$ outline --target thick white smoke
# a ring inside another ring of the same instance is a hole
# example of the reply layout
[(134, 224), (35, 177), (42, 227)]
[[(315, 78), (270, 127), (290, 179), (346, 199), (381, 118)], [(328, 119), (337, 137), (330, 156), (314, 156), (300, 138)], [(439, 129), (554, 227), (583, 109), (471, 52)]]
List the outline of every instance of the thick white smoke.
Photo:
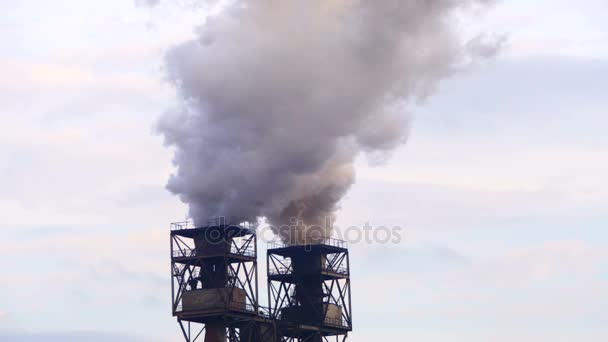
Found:
[[(166, 138), (166, 143), (176, 147), (174, 162), (178, 170), (171, 176), (167, 187), (189, 205), (191, 216), (197, 224), (205, 224), (209, 217), (226, 216), (231, 222), (254, 221), (265, 216), (273, 226), (292, 225), (294, 218), (301, 223), (299, 229), (306, 239), (311, 239), (311, 226), (330, 227), (340, 200), (355, 180), (353, 162), (359, 153), (384, 153), (404, 141), (407, 124), (405, 112), (407, 105), (430, 94), (438, 82), (451, 74), (456, 66), (468, 58), (470, 44), (456, 33), (454, 13), (488, 1), (462, 0), (316, 0), (300, 1), (270, 0), (235, 1), (218, 15), (208, 19), (197, 31), (197, 39), (185, 42), (169, 50), (166, 60), (168, 77), (178, 90), (182, 102), (179, 110), (170, 111), (161, 118), (159, 128)], [(294, 232), (276, 229), (283, 240), (295, 242)], [(323, 230), (320, 235), (330, 235), (329, 230)]]

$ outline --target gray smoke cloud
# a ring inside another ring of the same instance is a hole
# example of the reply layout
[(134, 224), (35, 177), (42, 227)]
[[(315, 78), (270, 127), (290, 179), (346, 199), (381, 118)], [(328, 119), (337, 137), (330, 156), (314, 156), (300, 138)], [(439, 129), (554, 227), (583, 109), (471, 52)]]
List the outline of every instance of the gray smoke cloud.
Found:
[[(454, 14), (489, 1), (459, 0), (313, 0), (304, 1), (246, 0), (231, 2), (220, 14), (210, 18), (196, 30), (196, 38), (173, 47), (166, 56), (166, 70), (169, 81), (178, 89), (181, 105), (161, 117), (158, 126), (168, 145), (174, 146), (176, 171), (170, 178), (167, 187), (189, 205), (189, 212), (196, 224), (204, 225), (209, 217), (226, 216), (232, 222), (254, 221), (263, 216), (276, 228), (298, 222), (297, 234), (286, 228), (275, 230), (285, 242), (299, 242), (320, 236), (328, 236), (340, 201), (355, 180), (354, 160), (359, 154), (382, 155), (404, 141), (407, 133), (407, 110), (410, 105), (427, 97), (441, 80), (451, 75), (471, 54), (470, 44), (456, 32)], [(490, 54), (476, 42), (474, 49)]]

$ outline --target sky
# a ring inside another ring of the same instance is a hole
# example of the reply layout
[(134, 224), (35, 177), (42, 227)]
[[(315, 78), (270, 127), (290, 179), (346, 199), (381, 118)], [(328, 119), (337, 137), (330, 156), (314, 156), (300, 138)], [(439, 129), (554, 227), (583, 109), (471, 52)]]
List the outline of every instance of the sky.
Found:
[[(470, 26), (486, 27), (508, 37), (502, 52), (494, 60), (478, 64), (442, 83), (434, 96), (416, 107), (409, 140), (381, 165), (357, 161), (357, 182), (341, 204), (337, 226), (370, 224), (404, 228), (403, 240), (395, 245), (359, 243), (351, 246), (354, 333), (350, 341), (388, 340), (435, 341), (605, 341), (608, 336), (608, 209), (608, 114), (608, 24), (604, 21), (608, 3), (599, 0), (569, 1), (503, 1)], [(163, 79), (163, 54), (169, 47), (193, 36), (193, 29), (207, 13), (203, 9), (186, 11), (170, 6), (143, 8), (130, 1), (25, 1), (0, 3), (0, 271), (0, 341), (180, 341), (179, 327), (170, 313), (169, 222), (184, 220), (187, 208), (163, 187), (173, 169), (170, 151), (153, 128), (158, 117), (176, 101), (173, 89)], [(260, 280), (266, 269), (260, 260)]]

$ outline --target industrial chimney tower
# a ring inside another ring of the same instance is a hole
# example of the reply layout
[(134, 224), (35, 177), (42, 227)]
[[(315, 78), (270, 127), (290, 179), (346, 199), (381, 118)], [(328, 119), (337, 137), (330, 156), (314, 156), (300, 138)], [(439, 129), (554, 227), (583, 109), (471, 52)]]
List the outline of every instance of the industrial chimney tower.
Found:
[(203, 227), (195, 227), (190, 222), (172, 223), (171, 231), (172, 313), (176, 316), (186, 342), (302, 342), (345, 341), (352, 328), (348, 248), (343, 240), (325, 239), (302, 245), (292, 245), (277, 243), (270, 244), (267, 251), (268, 307), (260, 307), (258, 299), (257, 244), (256, 232), (247, 225), (230, 225), (220, 218)]

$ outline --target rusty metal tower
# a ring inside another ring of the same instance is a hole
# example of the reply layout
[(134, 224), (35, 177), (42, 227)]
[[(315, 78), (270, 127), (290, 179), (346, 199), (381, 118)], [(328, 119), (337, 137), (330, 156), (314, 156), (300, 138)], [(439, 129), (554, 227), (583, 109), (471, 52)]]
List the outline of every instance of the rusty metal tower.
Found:
[(345, 341), (352, 327), (349, 256), (345, 241), (331, 239), (325, 239), (303, 245), (293, 245), (274, 243), (269, 246), (267, 254), (268, 290), (270, 316), (277, 321), (282, 341), (299, 342)]
[(189, 222), (171, 224), (172, 310), (178, 321), (187, 342), (201, 341), (210, 342), (265, 341), (269, 339), (260, 335), (273, 335), (272, 324), (260, 311), (258, 299), (257, 252), (256, 234), (247, 226), (226, 224), (221, 218), (203, 227), (195, 227)]
[(229, 225), (221, 218), (201, 227), (196, 227), (189, 222), (173, 223), (171, 229), (172, 312), (179, 323), (186, 342), (302, 342), (345, 341), (352, 328), (349, 258), (345, 241), (326, 239), (303, 245), (292, 245), (273, 243), (268, 246), (267, 261), (269, 307), (263, 307), (258, 304), (257, 240), (254, 229), (245, 225)]

